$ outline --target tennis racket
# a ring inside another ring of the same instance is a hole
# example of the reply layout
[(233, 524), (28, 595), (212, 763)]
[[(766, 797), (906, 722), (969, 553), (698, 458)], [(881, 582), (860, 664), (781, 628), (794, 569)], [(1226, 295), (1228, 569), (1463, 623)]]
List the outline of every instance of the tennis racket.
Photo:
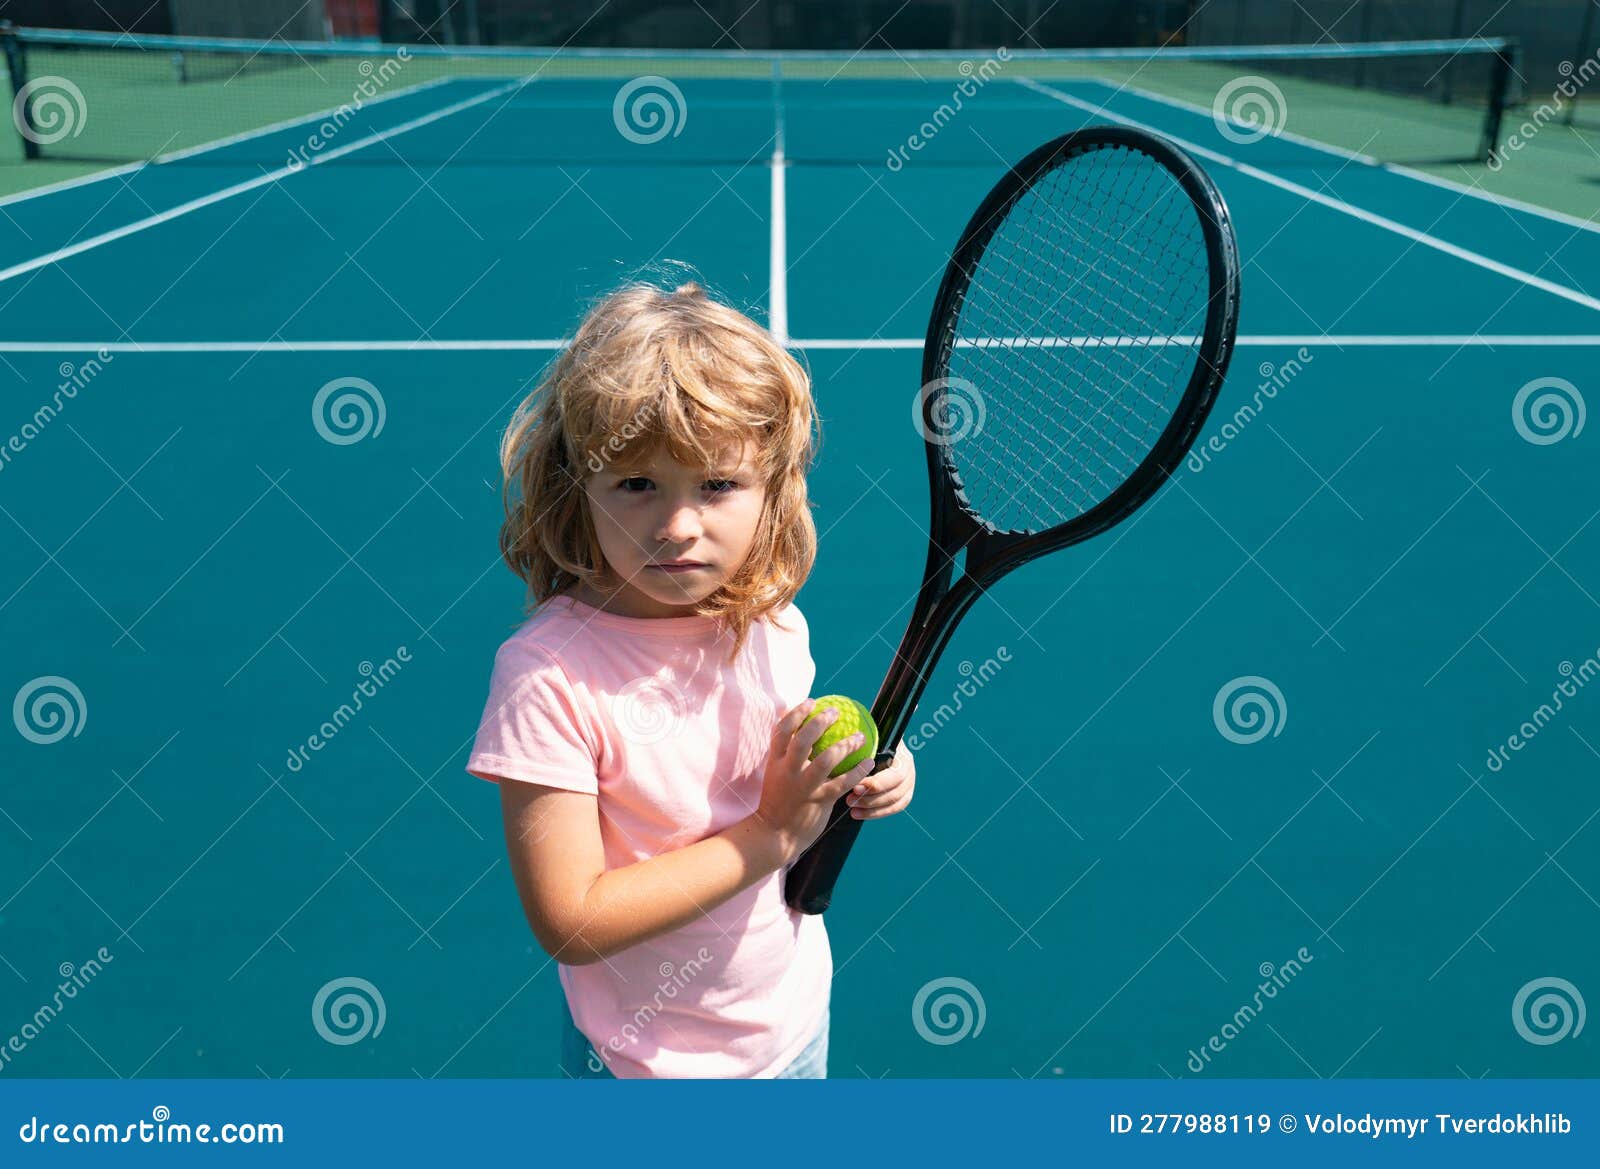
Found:
[[(1142, 506), (1185, 456), (1214, 403), (1234, 345), (1240, 289), (1240, 265), (1228, 210), (1213, 182), (1188, 155), (1158, 136), (1122, 127), (1094, 127), (1067, 134), (1040, 147), (1011, 169), (985, 198), (959, 238), (935, 300), (926, 340), (916, 418), (925, 442), (931, 498), (930, 542), (924, 576), (908, 626), (871, 710), (881, 736), (874, 771), (890, 764), (933, 669), (963, 614), (1003, 575), (1028, 561), (1103, 533)], [(823, 913), (861, 826), (841, 799), (822, 835), (787, 872), (786, 899), (803, 913)]]

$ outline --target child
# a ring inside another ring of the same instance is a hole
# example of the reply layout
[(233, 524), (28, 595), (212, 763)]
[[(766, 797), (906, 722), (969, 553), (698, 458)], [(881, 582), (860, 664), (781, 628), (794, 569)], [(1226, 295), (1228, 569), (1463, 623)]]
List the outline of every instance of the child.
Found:
[(814, 672), (805, 619), (792, 602), (815, 559), (816, 539), (804, 477), (815, 452), (816, 413), (805, 371), (766, 331), (688, 283), (672, 291), (631, 284), (597, 304), (514, 419), (502, 444), (507, 512), (500, 545), (538, 610), (500, 647), (468, 771), (499, 784), (510, 864), (529, 925), (557, 966), (567, 1005), (562, 1070), (576, 1078), (825, 1077), (832, 958), (822, 918), (795, 913), (783, 900), (784, 871), (823, 830), (833, 803), (849, 792), (859, 819), (898, 813), (912, 798), (915, 768), (908, 750), (870, 780), (871, 758), (834, 780), (827, 773), (861, 743), (856, 735), (807, 760), (833, 711), (804, 724)]

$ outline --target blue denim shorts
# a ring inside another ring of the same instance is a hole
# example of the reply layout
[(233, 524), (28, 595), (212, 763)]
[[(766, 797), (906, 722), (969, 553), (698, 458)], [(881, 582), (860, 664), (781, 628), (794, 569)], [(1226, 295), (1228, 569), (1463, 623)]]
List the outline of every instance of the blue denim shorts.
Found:
[[(601, 1079), (616, 1078), (576, 1025), (563, 997), (562, 1002), (561, 1070), (565, 1076), (577, 1079)], [(774, 1078), (825, 1079), (826, 1075), (829, 1029), (829, 1011), (825, 1009), (822, 1019), (813, 1038), (799, 1055)]]

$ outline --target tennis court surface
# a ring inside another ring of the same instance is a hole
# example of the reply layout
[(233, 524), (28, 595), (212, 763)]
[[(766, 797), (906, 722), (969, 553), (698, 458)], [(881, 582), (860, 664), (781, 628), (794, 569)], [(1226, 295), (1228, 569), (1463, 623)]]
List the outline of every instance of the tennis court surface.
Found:
[[(1017, 571), (965, 620), (922, 699), (918, 799), (907, 814), (867, 828), (828, 918), (836, 961), (831, 1070), (835, 1076), (1572, 1076), (1600, 1071), (1581, 996), (1600, 990), (1600, 684), (1600, 513), (1585, 406), (1600, 348), (1600, 206), (1543, 208), (1478, 187), (1484, 112), (1280, 77), (1277, 133), (1211, 108), (1239, 61), (948, 59), (520, 57), (255, 63), (193, 53), (180, 87), (168, 53), (101, 68), (85, 46), (37, 45), (32, 68), (77, 81), (82, 128), (4, 171), (15, 193), (1, 200), (0, 628), (15, 716), (0, 752), (0, 1031), (21, 1026), (91, 959), (105, 970), (12, 1060), (19, 1075), (497, 1076), (558, 1074), (556, 973), (525, 929), (507, 869), (494, 789), (463, 774), (495, 648), (520, 619), (520, 588), (497, 554), (499, 432), (590, 299), (626, 278), (691, 272), (789, 341), (813, 372), (825, 443), (812, 482), (822, 553), (802, 595), (822, 692), (871, 698), (912, 605), (925, 543), (926, 479), (913, 413), (927, 312), (956, 234), (1004, 167), (1050, 137), (1100, 121), (1147, 127), (1189, 148), (1224, 191), (1245, 257), (1240, 346), (1219, 403), (1188, 464), (1136, 518), (1103, 538)], [(327, 1042), (318, 992), (347, 978), (369, 1007), (363, 1043)], [(1567, 1003), (1570, 1034), (1553, 1043), (1525, 1007), (1543, 993)], [(1553, 165), (1529, 151), (1503, 170)]]

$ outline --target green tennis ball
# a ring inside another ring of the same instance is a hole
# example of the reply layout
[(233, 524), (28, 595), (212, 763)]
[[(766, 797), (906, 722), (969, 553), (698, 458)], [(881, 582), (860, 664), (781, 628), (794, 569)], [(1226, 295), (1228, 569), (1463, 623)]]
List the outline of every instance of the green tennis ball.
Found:
[(868, 708), (851, 698), (841, 695), (828, 695), (816, 699), (814, 709), (801, 725), (828, 709), (837, 709), (840, 713), (838, 719), (826, 729), (812, 749), (810, 758), (815, 758), (832, 745), (859, 732), (865, 735), (864, 743), (856, 750), (845, 757), (830, 773), (830, 778), (839, 777), (863, 760), (876, 754), (878, 739), (878, 732)]

